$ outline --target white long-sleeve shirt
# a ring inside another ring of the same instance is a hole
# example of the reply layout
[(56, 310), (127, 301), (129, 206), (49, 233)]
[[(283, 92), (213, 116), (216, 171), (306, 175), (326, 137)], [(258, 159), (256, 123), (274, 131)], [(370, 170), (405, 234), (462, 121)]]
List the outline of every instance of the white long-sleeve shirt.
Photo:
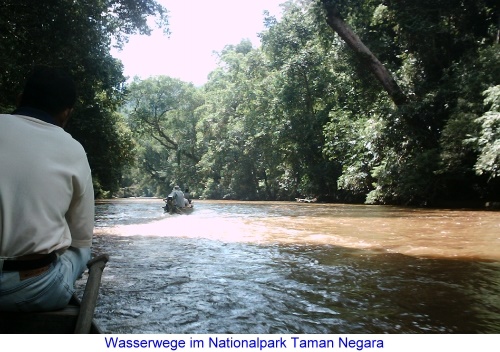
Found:
[(30, 116), (0, 114), (0, 258), (8, 258), (37, 253), (45, 254), (72, 246), (81, 248), (91, 246), (94, 226), (94, 197), (91, 173), (86, 154), (82, 146), (60, 127)]

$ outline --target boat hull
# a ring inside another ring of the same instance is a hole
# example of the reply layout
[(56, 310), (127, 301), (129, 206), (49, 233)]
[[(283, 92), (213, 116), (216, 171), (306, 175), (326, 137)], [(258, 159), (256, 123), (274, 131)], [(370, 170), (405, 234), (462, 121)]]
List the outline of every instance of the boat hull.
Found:
[[(80, 311), (80, 302), (74, 295), (69, 305), (62, 310), (46, 312), (1, 312), (0, 325), (0, 334), (72, 334), (74, 333)], [(94, 334), (102, 334), (101, 330), (93, 318), (89, 333)]]
[(164, 213), (175, 214), (189, 214), (193, 212), (194, 208), (194, 204), (191, 202), (188, 206), (181, 208), (174, 205), (172, 199), (168, 198), (166, 198), (165, 200), (164, 198), (165, 204), (162, 208), (164, 209)]
[(109, 259), (109, 254), (104, 254), (91, 259), (87, 264), (89, 275), (85, 287), (81, 302), (76, 295), (73, 295), (68, 305), (63, 309), (54, 311), (42, 312), (0, 312), (0, 333), (5, 334), (69, 334), (76, 333), (80, 334), (85, 333), (97, 334), (102, 333), (93, 318), (98, 296), (99, 289), (103, 270)]

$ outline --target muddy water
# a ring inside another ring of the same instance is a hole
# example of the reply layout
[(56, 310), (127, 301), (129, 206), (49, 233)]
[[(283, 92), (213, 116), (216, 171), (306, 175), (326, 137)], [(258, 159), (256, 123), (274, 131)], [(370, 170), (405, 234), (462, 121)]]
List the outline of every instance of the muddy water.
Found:
[(97, 203), (94, 253), (110, 253), (111, 259), (104, 273), (96, 320), (106, 333), (500, 333), (500, 212), (456, 210), (432, 210), (391, 207), (286, 203), (230, 202), (197, 201), (195, 212), (189, 215), (162, 214), (162, 200), (140, 199)]

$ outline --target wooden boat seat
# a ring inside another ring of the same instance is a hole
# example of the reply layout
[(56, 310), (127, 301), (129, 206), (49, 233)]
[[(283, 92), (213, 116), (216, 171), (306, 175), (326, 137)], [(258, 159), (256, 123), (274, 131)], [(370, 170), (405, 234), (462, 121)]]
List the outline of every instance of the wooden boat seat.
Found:
[(30, 334), (49, 334), (86, 333), (102, 333), (93, 318), (103, 271), (109, 259), (109, 255), (105, 254), (92, 259), (86, 264), (89, 270), (89, 274), (81, 302), (74, 294), (68, 306), (61, 310), (46, 312), (31, 312), (27, 313), (13, 312), (0, 312), (0, 333), (15, 334), (13, 333)]

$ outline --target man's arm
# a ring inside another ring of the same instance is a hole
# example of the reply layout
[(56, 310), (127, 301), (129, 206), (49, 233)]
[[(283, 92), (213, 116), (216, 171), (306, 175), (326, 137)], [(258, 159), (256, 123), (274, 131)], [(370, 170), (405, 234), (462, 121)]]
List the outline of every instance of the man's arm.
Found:
[(94, 194), (91, 174), (89, 167), (86, 178), (82, 184), (75, 187), (75, 191), (80, 191), (74, 195), (66, 216), (67, 222), (71, 233), (72, 241), (71, 246), (79, 248), (87, 247), (91, 247), (94, 227)]

